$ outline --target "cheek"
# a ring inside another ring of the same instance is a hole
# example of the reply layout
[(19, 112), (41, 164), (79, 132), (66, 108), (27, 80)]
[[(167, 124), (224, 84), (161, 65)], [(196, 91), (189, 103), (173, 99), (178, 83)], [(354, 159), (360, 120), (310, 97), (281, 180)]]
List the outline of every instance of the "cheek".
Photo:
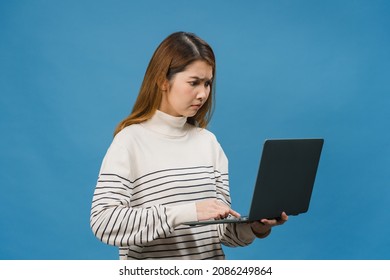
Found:
[(206, 95), (206, 99), (208, 99), (210, 95), (211, 91), (211, 89), (209, 88), (205, 91)]
[(183, 100), (187, 99), (191, 99), (195, 98), (196, 94), (196, 90), (192, 87), (188, 86), (183, 86), (181, 89), (180, 93), (179, 91), (180, 97)]
[(193, 99), (193, 95), (191, 91), (190, 91), (184, 87), (179, 88), (177, 87), (175, 91), (176, 92), (171, 92), (171, 95), (169, 96), (170, 102), (172, 105), (181, 107), (182, 106), (183, 106), (189, 102)]

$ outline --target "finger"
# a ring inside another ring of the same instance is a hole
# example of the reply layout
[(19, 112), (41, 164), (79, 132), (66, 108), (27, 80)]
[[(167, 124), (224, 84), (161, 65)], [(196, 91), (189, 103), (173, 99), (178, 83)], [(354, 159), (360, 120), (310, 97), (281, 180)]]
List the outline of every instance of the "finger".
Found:
[(242, 216), (237, 212), (234, 210), (230, 208), (225, 204), (221, 202), (217, 201), (216, 201), (219, 208), (220, 213), (221, 217), (221, 218), (225, 218), (229, 216), (229, 215), (233, 215), (233, 216), (238, 218)]
[(274, 219), (270, 220), (266, 219), (262, 219), (260, 222), (265, 225), (272, 226), (276, 225), (277, 221)]
[(235, 217), (240, 218), (241, 216), (239, 213), (232, 209), (230, 209), (229, 214), (233, 215)]
[(272, 220), (266, 219), (262, 219), (261, 222), (266, 225), (270, 226), (274, 226), (279, 224), (279, 222), (275, 219), (270, 219)]
[(284, 212), (282, 212), (281, 217), (282, 221), (286, 222), (288, 219), (288, 215)]
[(284, 212), (282, 212), (281, 216), (275, 221), (277, 221), (277, 225), (283, 225), (288, 219), (288, 217), (286, 213)]
[(272, 220), (266, 219), (262, 219), (261, 222), (267, 225), (274, 226), (279, 225), (283, 225), (288, 219), (288, 217), (286, 213), (284, 212), (283, 211), (280, 217), (281, 218), (275, 219), (270, 219)]

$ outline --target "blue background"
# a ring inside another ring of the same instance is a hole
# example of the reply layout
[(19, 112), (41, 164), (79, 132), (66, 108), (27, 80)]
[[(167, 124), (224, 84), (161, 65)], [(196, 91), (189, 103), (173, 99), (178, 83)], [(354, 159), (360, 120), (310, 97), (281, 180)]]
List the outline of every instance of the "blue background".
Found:
[(1, 137), (0, 180), (1, 192), (0, 215), (0, 259), (118, 259), (117, 249), (99, 242), (89, 228), (90, 205), (101, 161), (111, 141), (114, 126), (131, 111), (148, 62), (157, 45), (170, 33), (181, 30), (194, 32), (211, 44), (217, 56), (217, 106), (210, 128), (217, 136), (230, 160), (230, 176), (233, 207), (244, 215), (247, 211), (256, 175), (264, 138), (323, 137), (325, 142), (309, 212), (289, 220), (284, 226), (275, 229), (269, 238), (255, 241), (250, 247), (225, 249), (228, 259), (389, 259), (390, 137), (389, 123), (390, 87), (390, 2), (385, 0), (327, 1), (298, 0), (206, 1), (10, 1), (0, 0), (0, 123)]

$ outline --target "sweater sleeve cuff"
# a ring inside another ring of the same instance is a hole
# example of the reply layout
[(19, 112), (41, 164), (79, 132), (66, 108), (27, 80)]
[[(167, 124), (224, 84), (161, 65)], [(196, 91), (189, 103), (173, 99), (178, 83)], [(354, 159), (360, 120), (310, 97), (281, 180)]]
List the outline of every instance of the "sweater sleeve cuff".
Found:
[(256, 237), (251, 228), (250, 224), (239, 224), (240, 228), (240, 229), (238, 232), (238, 238), (248, 244), (252, 242), (253, 242)]
[(190, 203), (186, 204), (168, 207), (166, 208), (167, 212), (167, 216), (169, 217), (171, 221), (170, 222), (175, 226), (177, 226), (185, 222), (196, 221), (197, 221), (196, 203)]

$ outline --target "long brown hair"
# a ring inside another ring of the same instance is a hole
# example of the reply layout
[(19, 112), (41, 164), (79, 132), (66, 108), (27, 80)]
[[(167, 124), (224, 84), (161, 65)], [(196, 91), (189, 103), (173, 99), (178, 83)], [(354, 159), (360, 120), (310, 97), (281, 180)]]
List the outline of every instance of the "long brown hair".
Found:
[[(114, 135), (118, 133), (124, 128), (130, 125), (143, 122), (151, 118), (159, 107), (162, 99), (162, 86), (165, 81), (171, 81), (174, 75), (185, 70), (187, 66), (197, 60), (202, 60), (209, 64), (212, 68), (212, 73), (215, 81), (216, 64), (215, 58), (212, 48), (203, 40), (194, 34), (185, 32), (175, 32), (162, 41), (154, 53), (149, 63), (137, 98), (130, 115), (119, 123), (115, 130)], [(186, 118), (188, 123), (204, 128), (207, 127), (212, 115), (214, 101), (213, 86), (211, 85), (209, 97), (204, 104), (194, 116)]]

